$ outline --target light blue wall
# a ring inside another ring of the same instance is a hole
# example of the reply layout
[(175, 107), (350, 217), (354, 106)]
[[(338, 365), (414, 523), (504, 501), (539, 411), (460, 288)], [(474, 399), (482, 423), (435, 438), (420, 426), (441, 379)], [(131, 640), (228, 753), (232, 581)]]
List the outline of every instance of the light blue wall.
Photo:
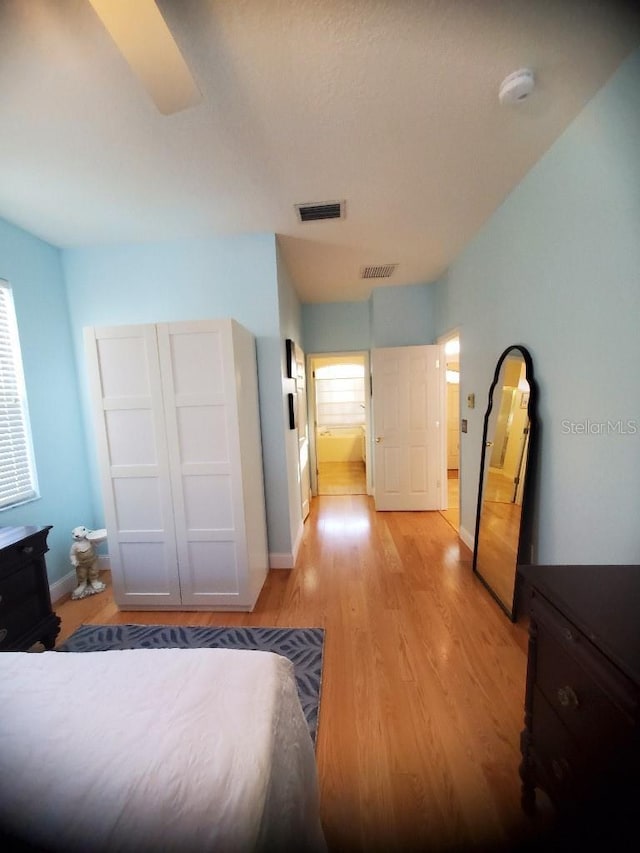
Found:
[(386, 347), (431, 344), (435, 342), (435, 305), (434, 284), (422, 284), (410, 286), (386, 286), (374, 288), (369, 299), (365, 302), (306, 304), (302, 306), (303, 340), (306, 351), (312, 353), (358, 351), (368, 350), (374, 347)]
[(50, 580), (55, 582), (71, 570), (69, 555), (72, 528), (79, 525), (95, 527), (82, 420), (78, 398), (78, 387), (59, 250), (0, 219), (0, 276), (12, 285), (20, 338), (40, 493), (41, 498), (13, 509), (0, 511), (0, 526), (53, 525), (48, 537), (47, 566)]
[[(640, 50), (625, 62), (509, 197), (450, 268), (447, 279), (436, 288), (438, 334), (459, 326), (461, 333), (461, 396), (475, 391), (478, 406), (472, 411), (462, 406), (461, 415), (469, 419), (469, 434), (461, 436), (462, 472), (461, 525), (473, 534), (483, 416), (488, 388), (498, 354), (511, 343), (522, 343), (531, 350), (540, 390), (540, 478), (538, 495), (539, 561), (554, 563), (640, 563), (640, 405), (638, 393), (640, 288)], [(631, 420), (637, 434), (571, 434), (567, 422), (599, 424)]]
[(283, 345), (281, 349), (281, 360), (282, 376), (286, 378), (286, 364), (284, 339), (288, 338), (294, 340), (299, 346), (303, 346), (302, 315), (302, 307), (296, 292), (295, 287), (281, 252), (278, 246), (277, 251), (278, 308), (279, 314), (280, 330), (283, 340)]
[[(72, 332), (76, 349), (88, 434), (93, 435), (88, 413), (88, 390), (82, 336), (83, 326), (142, 323), (208, 318), (232, 317), (256, 335), (269, 551), (285, 551), (290, 541), (286, 484), (280, 472), (284, 463), (282, 414), (281, 351), (278, 306), (275, 236), (271, 234), (147, 244), (69, 249), (62, 252)], [(90, 455), (96, 516), (103, 518), (93, 445)]]
[(422, 284), (411, 286), (389, 286), (374, 288), (371, 297), (371, 347), (390, 347), (431, 344), (435, 342), (434, 294), (433, 285)]
[(307, 354), (316, 353), (369, 350), (371, 343), (370, 320), (370, 302), (305, 304), (302, 305), (302, 344)]
[(302, 347), (302, 327), (301, 306), (294, 285), (279, 247), (277, 247), (278, 300), (281, 342), (280, 350), (281, 356), (283, 440), (282, 444), (286, 457), (286, 466), (281, 468), (281, 474), (286, 476), (288, 499), (290, 543), (288, 551), (294, 552), (297, 541), (302, 532), (301, 491), (300, 481), (298, 432), (289, 428), (288, 402), (287, 393), (296, 393), (295, 381), (286, 376), (286, 356), (285, 339), (289, 338)]

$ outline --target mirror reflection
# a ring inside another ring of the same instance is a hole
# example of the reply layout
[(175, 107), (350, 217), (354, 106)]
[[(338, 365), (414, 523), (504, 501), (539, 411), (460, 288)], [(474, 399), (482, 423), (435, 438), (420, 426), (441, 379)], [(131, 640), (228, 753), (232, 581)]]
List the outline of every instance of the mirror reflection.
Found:
[(530, 502), (530, 489), (526, 489), (527, 471), (531, 464), (531, 440), (533, 432), (533, 411), (534, 397), (532, 361), (529, 354), (523, 347), (515, 346), (507, 349), (499, 359), (490, 391), (484, 427), (473, 569), (512, 620), (516, 618), (516, 581), (519, 558), (529, 547), (528, 506)]

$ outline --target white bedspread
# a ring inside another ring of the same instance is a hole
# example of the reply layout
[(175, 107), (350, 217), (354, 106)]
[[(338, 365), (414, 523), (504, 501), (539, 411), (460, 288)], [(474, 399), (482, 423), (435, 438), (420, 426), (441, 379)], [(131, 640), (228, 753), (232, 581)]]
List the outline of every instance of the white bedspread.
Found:
[(122, 851), (301, 851), (326, 849), (319, 820), (315, 755), (295, 687), (292, 662), (269, 652), (201, 649), (147, 649), (141, 650), (71, 653), (0, 653), (0, 822), (2, 827), (49, 849)]

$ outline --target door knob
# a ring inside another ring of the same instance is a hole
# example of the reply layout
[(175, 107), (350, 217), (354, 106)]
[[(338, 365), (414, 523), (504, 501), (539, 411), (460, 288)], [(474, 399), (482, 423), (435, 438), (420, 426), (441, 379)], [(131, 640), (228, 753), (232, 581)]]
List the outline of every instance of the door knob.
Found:
[(490, 441), (486, 441), (486, 447), (492, 447), (494, 443), (495, 442)]
[(382, 442), (382, 437), (378, 436), (377, 436), (375, 440), (376, 444), (377, 442), (378, 444)]

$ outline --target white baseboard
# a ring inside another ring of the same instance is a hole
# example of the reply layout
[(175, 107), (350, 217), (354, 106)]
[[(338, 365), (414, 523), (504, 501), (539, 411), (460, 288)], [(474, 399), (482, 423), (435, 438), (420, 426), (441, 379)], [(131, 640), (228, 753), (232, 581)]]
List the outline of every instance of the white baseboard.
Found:
[(293, 566), (295, 566), (299, 552), (302, 542), (304, 531), (304, 525), (302, 521), (299, 526), (298, 530), (294, 544), (293, 553)]
[(460, 527), (459, 532), (459, 537), (468, 548), (472, 551), (474, 550), (475, 541), (475, 537), (470, 534), (464, 527)]
[[(76, 571), (72, 570), (50, 585), (50, 592), (52, 604), (54, 604), (74, 590), (77, 585)], [(100, 571), (106, 570), (110, 570), (110, 561), (108, 555), (99, 555), (98, 558)]]
[(304, 527), (302, 521), (298, 529), (292, 552), (288, 553), (269, 553), (269, 568), (274, 569), (292, 569), (295, 565), (302, 542)]
[(71, 571), (50, 585), (50, 592), (52, 604), (54, 604), (66, 595), (70, 594), (77, 585), (76, 575), (75, 571)]
[(269, 569), (292, 569), (294, 565), (295, 561), (292, 553), (277, 553), (269, 552)]

